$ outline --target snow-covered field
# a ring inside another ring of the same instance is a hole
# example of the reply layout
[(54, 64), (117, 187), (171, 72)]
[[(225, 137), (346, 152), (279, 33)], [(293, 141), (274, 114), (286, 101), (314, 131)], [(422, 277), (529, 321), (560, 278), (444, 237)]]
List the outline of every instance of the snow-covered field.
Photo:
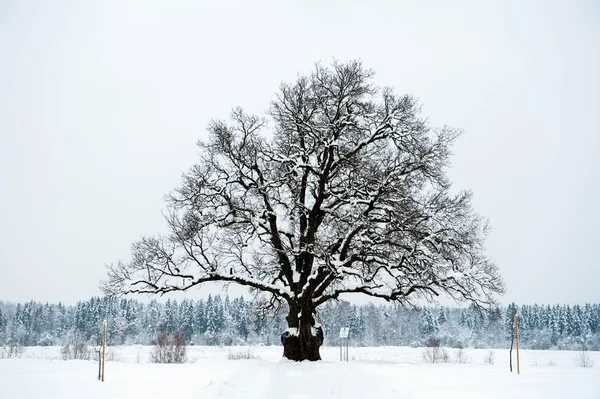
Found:
[[(339, 348), (321, 348), (324, 361), (315, 363), (294, 363), (281, 360), (282, 349), (278, 347), (257, 347), (249, 349), (256, 358), (251, 360), (229, 360), (230, 354), (248, 348), (188, 347), (188, 363), (165, 365), (149, 363), (150, 347), (129, 346), (110, 348), (106, 365), (106, 379), (104, 383), (97, 381), (97, 361), (61, 360), (59, 347), (28, 347), (21, 358), (0, 360), (0, 399), (95, 398), (258, 398), (263, 399), (276, 398), (305, 399), (312, 398), (396, 398), (504, 398), (567, 398), (571, 399), (600, 398), (600, 352), (589, 352), (589, 356), (595, 363), (593, 368), (582, 368), (575, 365), (576, 352), (562, 351), (521, 351), (521, 376), (508, 371), (508, 350), (494, 350), (494, 365), (487, 363), (491, 351), (470, 349), (464, 350), (469, 363), (426, 364), (422, 359), (423, 348), (388, 347), (376, 348), (350, 348), (350, 361), (346, 363), (339, 362)], [(457, 350), (447, 349), (450, 359), (454, 360)]]

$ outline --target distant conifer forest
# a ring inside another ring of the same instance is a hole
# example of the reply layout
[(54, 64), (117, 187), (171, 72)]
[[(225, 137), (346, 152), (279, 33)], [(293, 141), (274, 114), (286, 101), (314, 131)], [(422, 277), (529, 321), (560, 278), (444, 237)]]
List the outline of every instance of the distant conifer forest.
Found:
[[(205, 300), (176, 300), (141, 302), (136, 300), (94, 297), (71, 306), (30, 301), (25, 303), (0, 302), (0, 345), (15, 343), (25, 346), (39, 346), (62, 345), (75, 341), (96, 344), (104, 318), (108, 321), (108, 340), (110, 345), (151, 344), (160, 330), (182, 332), (190, 345), (280, 345), (280, 335), (287, 326), (285, 321), (286, 309), (275, 310), (266, 308), (264, 303), (247, 301), (244, 297), (232, 299), (227, 296), (211, 295)], [(431, 337), (437, 338), (442, 345), (448, 347), (505, 348), (510, 346), (512, 324), (515, 314), (519, 315), (519, 338), (521, 348), (536, 349), (579, 349), (600, 350), (600, 304), (568, 305), (517, 305), (513, 303), (506, 307), (498, 307), (482, 312), (475, 308), (435, 307), (405, 308), (388, 305), (355, 305), (345, 301), (326, 303), (320, 310), (318, 319), (325, 331), (325, 345), (337, 345), (340, 327), (350, 327), (350, 344), (354, 346), (424, 346)]]

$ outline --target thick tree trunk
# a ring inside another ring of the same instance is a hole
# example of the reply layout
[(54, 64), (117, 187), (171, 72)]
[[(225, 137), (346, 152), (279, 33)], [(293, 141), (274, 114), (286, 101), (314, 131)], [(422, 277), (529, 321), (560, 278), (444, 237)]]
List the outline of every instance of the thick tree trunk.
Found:
[(287, 318), (289, 328), (281, 335), (281, 339), (284, 349), (283, 356), (289, 360), (298, 361), (308, 360), (313, 361), (321, 360), (319, 349), (323, 342), (323, 332), (320, 325), (315, 327), (314, 313), (313, 309), (304, 308), (300, 313), (296, 307), (290, 307), (290, 312)]

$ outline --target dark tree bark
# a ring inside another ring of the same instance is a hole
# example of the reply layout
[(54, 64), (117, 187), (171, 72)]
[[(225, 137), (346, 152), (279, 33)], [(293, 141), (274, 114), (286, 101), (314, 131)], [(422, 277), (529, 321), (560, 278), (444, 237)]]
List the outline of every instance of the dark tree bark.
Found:
[(325, 68), (318, 65), (309, 76), (299, 78), (294, 84), (284, 84), (269, 111), (272, 140), (265, 139), (266, 120), (234, 109), (230, 123), (215, 120), (209, 124), (209, 140), (200, 143), (200, 162), (184, 175), (182, 185), (168, 197), (168, 235), (143, 238), (132, 246), (132, 260), (108, 265), (108, 278), (102, 286), (106, 294), (139, 293), (161, 294), (189, 289), (209, 281), (242, 284), (274, 306), (285, 301), (289, 306), (288, 329), (282, 336), (285, 357), (295, 360), (318, 360), (324, 332), (314, 321), (319, 305), (345, 294), (357, 293), (409, 305), (414, 297), (431, 299), (443, 293), (459, 301), (467, 301), (484, 308), (494, 304), (494, 295), (505, 290), (497, 268), (485, 254), (486, 222), (471, 210), (471, 192), (451, 193), (446, 171), (453, 143), (460, 131), (451, 128), (431, 129), (419, 115), (420, 105), (410, 96), (395, 96), (390, 89), (378, 90), (371, 81), (374, 74), (356, 61)]
[(281, 341), (284, 348), (283, 356), (290, 360), (299, 361), (307, 360), (312, 361), (321, 360), (319, 349), (323, 342), (324, 337), (322, 327), (314, 322), (314, 310), (307, 306), (304, 311), (301, 311), (301, 317), (298, 318), (297, 308), (291, 309), (286, 319), (290, 327), (281, 335)]

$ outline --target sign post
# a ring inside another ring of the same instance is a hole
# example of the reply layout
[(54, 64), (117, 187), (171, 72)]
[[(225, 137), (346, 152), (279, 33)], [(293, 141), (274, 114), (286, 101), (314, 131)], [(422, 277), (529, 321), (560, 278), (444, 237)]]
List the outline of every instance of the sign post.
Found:
[(349, 331), (349, 327), (343, 327), (341, 328), (340, 329), (340, 361), (348, 361), (348, 351)]

